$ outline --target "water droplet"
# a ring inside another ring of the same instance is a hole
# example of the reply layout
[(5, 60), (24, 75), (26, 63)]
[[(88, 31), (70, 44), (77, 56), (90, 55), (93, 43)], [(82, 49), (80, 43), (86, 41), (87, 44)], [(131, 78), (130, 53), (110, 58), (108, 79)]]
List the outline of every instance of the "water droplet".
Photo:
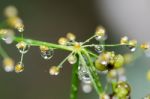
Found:
[(2, 40), (4, 40), (6, 44), (11, 44), (13, 42), (14, 38), (14, 31), (12, 30), (7, 30), (7, 32), (3, 35), (2, 36)]
[(12, 65), (8, 65), (4, 67), (4, 70), (7, 72), (12, 72), (14, 70), (14, 66)]
[(131, 52), (132, 52), (136, 51), (136, 47), (134, 46), (128, 46)]
[(102, 36), (97, 36), (94, 38), (98, 41), (100, 41), (102, 38)]
[(15, 46), (18, 48), (19, 52), (23, 54), (27, 53), (30, 47), (31, 46), (26, 43), (22, 41), (20, 42)]
[(52, 58), (54, 54), (54, 50), (52, 49), (47, 49), (49, 50), (41, 51), (41, 56), (45, 59), (47, 60)]
[(77, 60), (77, 57), (74, 55), (70, 55), (68, 58), (68, 62), (71, 64), (75, 64)]
[(84, 83), (82, 83), (81, 88), (82, 86), (82, 91), (85, 93), (90, 93), (92, 90), (92, 86), (90, 82), (90, 84)]
[(15, 72), (18, 73), (25, 71), (24, 70), (24, 64), (20, 62), (15, 66)]
[(98, 45), (95, 46), (95, 51), (100, 54), (102, 51), (103, 53), (104, 47), (105, 46)]
[(91, 83), (91, 80), (89, 75), (85, 67), (84, 66), (80, 66), (80, 64), (78, 68), (78, 73), (79, 79), (85, 83)]
[(107, 35), (103, 35), (105, 36), (97, 36), (94, 38), (98, 41), (105, 41), (107, 39)]

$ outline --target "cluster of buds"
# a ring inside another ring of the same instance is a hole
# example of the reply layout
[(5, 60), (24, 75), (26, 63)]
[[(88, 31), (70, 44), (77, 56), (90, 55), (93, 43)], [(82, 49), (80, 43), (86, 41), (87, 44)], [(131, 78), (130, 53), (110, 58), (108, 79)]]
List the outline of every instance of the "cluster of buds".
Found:
[(100, 54), (98, 58), (95, 62), (95, 66), (98, 70), (102, 71), (114, 69), (118, 69), (118, 68), (122, 67), (122, 66), (124, 63), (124, 59), (122, 55), (121, 54), (115, 55), (115, 53), (113, 52), (104, 52)]
[(52, 58), (54, 53), (54, 50), (53, 49), (46, 46), (42, 46), (44, 45), (40, 46), (41, 56), (45, 59), (47, 60)]
[(100, 95), (100, 99), (130, 99), (130, 96), (131, 88), (127, 82), (119, 81), (121, 82), (117, 82), (113, 89), (114, 91), (114, 93), (110, 94), (104, 93)]

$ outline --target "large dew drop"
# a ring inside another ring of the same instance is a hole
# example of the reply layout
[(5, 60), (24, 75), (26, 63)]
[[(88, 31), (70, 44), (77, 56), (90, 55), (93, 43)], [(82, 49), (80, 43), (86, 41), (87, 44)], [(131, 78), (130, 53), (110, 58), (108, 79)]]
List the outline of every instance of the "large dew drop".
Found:
[(80, 66), (80, 64), (78, 68), (78, 73), (79, 79), (85, 83), (91, 83), (91, 80), (89, 75), (85, 67), (84, 66)]
[(41, 56), (45, 59), (47, 60), (52, 58), (54, 54), (54, 50), (52, 49), (48, 49), (50, 50), (41, 51)]

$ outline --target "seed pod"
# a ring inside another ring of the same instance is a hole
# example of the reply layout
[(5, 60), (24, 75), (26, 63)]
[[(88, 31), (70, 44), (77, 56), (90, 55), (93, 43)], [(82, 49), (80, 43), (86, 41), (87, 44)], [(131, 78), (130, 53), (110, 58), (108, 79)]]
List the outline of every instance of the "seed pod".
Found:
[(23, 22), (20, 18), (16, 16), (17, 17), (12, 17), (7, 20), (8, 25), (9, 25), (14, 28), (18, 30), (19, 32), (23, 32), (24, 31), (24, 27)]
[(115, 93), (118, 98), (119, 96), (119, 99), (125, 99), (123, 98), (128, 97), (131, 91), (131, 89), (128, 83), (124, 82), (120, 81), (122, 82), (118, 82), (115, 88)]
[(104, 36), (106, 31), (105, 31), (104, 27), (100, 26), (99, 25), (96, 29), (95, 34), (97, 36)]
[(4, 13), (7, 18), (8, 16), (8, 18), (17, 16), (18, 12), (16, 8), (17, 7), (12, 6), (8, 6), (7, 8), (6, 6)]
[(96, 28), (95, 35), (96, 35), (95, 39), (98, 41), (102, 40), (106, 40), (107, 39), (107, 35), (104, 33), (106, 32), (104, 28), (101, 26), (100, 26)]
[(10, 58), (4, 58), (3, 63), (3, 67), (6, 72), (12, 72), (14, 69), (14, 61)]
[(96, 69), (101, 70), (99, 71), (103, 71), (107, 70), (107, 63), (106, 62), (102, 62), (102, 64), (98, 59), (95, 61), (95, 65)]
[(77, 38), (76, 37), (73, 33), (69, 32), (69, 34), (68, 32), (66, 36), (68, 40), (73, 41)]
[(74, 55), (70, 55), (68, 58), (68, 62), (71, 64), (75, 64), (77, 60), (77, 57)]
[(141, 46), (141, 48), (146, 50), (150, 48), (150, 45), (148, 43), (144, 43), (142, 44), (141, 44), (140, 48)]
[(119, 68), (124, 64), (124, 60), (123, 56), (119, 54), (120, 55), (116, 55), (114, 58), (115, 62), (114, 60), (114, 68)]
[(68, 40), (64, 37), (60, 37), (58, 41), (59, 44), (62, 45), (67, 45)]
[(102, 71), (106, 70), (110, 70), (113, 69), (114, 65), (113, 67), (114, 60), (113, 62), (114, 54), (114, 52), (105, 52), (101, 53), (97, 60), (95, 62), (95, 66), (98, 70)]
[(24, 71), (24, 67), (23, 63), (19, 62), (15, 67), (15, 72), (18, 73), (23, 72)]
[(60, 70), (60, 68), (56, 66), (52, 66), (49, 70), (49, 74), (51, 75), (55, 75), (55, 76), (59, 74)]
[(121, 38), (120, 43), (121, 44), (127, 44), (128, 42), (128, 38), (129, 37), (125, 36)]

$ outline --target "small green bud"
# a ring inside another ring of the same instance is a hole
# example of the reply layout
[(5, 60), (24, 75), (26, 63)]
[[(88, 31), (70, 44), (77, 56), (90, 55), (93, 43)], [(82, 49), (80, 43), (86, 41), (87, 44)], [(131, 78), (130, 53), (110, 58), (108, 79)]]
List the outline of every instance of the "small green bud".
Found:
[(124, 57), (123, 56), (119, 54), (120, 55), (117, 55), (113, 58), (116, 58), (113, 60), (115, 60), (114, 64), (114, 68), (120, 68), (124, 63)]

